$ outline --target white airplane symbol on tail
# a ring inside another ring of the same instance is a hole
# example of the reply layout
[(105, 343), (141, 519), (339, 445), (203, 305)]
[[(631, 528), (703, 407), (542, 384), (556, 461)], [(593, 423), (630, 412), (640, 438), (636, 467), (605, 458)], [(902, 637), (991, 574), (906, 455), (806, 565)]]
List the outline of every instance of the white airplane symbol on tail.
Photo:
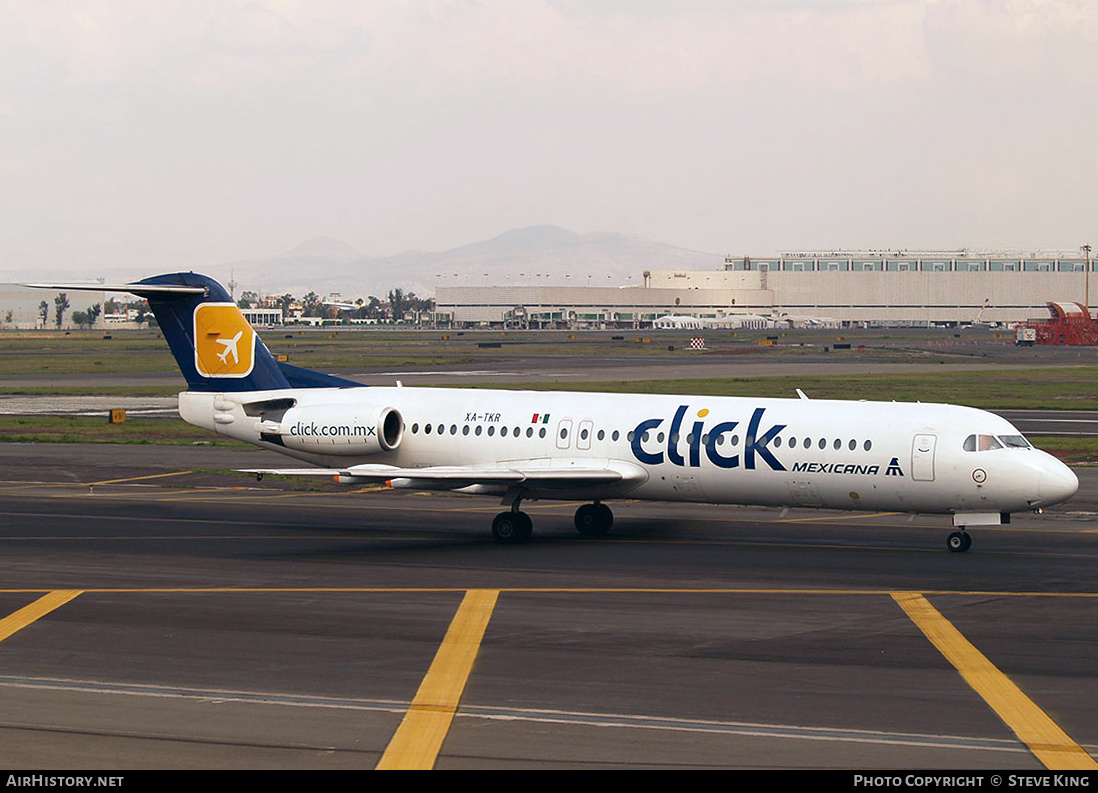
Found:
[(243, 334), (243, 330), (240, 330), (231, 340), (216, 339), (218, 344), (224, 345), (225, 349), (216, 355), (224, 365), (227, 361), (227, 356), (231, 353), (234, 359), (234, 364), (239, 363), (239, 359), (237, 345)]

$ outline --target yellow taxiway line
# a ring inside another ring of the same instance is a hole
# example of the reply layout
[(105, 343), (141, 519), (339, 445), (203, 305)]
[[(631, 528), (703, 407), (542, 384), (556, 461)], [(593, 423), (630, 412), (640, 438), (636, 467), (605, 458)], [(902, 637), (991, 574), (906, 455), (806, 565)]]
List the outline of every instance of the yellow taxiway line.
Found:
[(957, 670), (978, 695), (983, 699), (1042, 763), (1050, 770), (1098, 770), (1098, 764), (1010, 680), (981, 653), (919, 593), (895, 593), (891, 596), (930, 641)]
[(112, 484), (147, 480), (178, 476), (194, 473), (193, 471), (186, 470), (182, 471), (175, 471), (166, 473), (154, 474), (92, 482), (85, 483), (89, 486)]
[[(376, 768), (380, 769), (432, 769), (450, 728), (501, 590), (497, 589), (468, 589), (423, 681)], [(969, 686), (982, 698), (1046, 768), (1053, 770), (1098, 770), (1098, 763), (931, 605), (923, 592), (890, 592), (891, 597), (934, 646), (956, 669)], [(89, 590), (52, 590), (26, 606), (0, 620), (0, 642)], [(546, 588), (505, 590), (542, 592), (565, 591), (615, 592), (619, 591), (646, 592), (642, 589)], [(192, 590), (145, 590), (206, 592), (229, 591), (317, 591), (297, 588), (259, 590), (220, 588)], [(349, 588), (345, 591), (454, 591), (450, 589)], [(716, 592), (712, 590), (653, 590), (657, 592)], [(717, 590), (747, 594), (753, 590)], [(324, 587), (321, 591), (344, 591)], [(873, 594), (852, 591), (843, 594)], [(113, 589), (104, 591), (143, 591)]]
[(4, 640), (28, 625), (77, 597), (83, 590), (55, 590), (44, 595), (28, 605), (4, 618), (0, 619), (0, 641)]
[(378, 770), (428, 770), (432, 768), (457, 708), (499, 594), (499, 590), (468, 590), (420, 687), (407, 712), (377, 766)]

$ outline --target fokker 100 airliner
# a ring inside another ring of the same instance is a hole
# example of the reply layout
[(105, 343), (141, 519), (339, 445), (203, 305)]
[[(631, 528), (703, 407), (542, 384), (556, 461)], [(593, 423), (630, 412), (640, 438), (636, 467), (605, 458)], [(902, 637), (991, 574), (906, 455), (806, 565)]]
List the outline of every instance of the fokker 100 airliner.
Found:
[(492, 533), (500, 542), (521, 542), (531, 537), (532, 521), (520, 508), (525, 499), (585, 500), (575, 513), (575, 525), (582, 535), (604, 535), (614, 523), (608, 500), (631, 499), (944, 514), (953, 516), (946, 547), (960, 553), (970, 548), (969, 526), (1000, 525), (1014, 512), (1035, 511), (1070, 498), (1079, 487), (1075, 474), (1057, 459), (1032, 447), (1018, 430), (999, 416), (972, 408), (938, 404), (798, 399), (645, 395), (368, 386), (276, 361), (219, 283), (196, 273), (157, 275), (132, 284), (31, 284), (40, 288), (130, 292), (147, 300), (189, 386), (179, 397), (179, 414), (189, 423), (296, 458), (315, 467), (254, 470), (250, 473), (333, 477), (347, 484), (385, 483), (393, 487), (497, 495), (507, 508), (493, 519)]

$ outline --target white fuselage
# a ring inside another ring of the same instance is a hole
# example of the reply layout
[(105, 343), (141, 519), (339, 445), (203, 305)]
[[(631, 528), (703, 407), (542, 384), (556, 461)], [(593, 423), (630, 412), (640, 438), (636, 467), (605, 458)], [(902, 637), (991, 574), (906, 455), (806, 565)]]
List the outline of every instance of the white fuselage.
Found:
[[(1006, 420), (981, 410), (940, 404), (391, 387), (362, 387), (215, 394), (189, 391), (180, 395), (180, 413), (186, 421), (322, 466), (346, 469), (363, 463), (408, 469), (441, 466), (583, 466), (627, 470), (624, 482), (570, 489), (526, 487), (523, 498), (616, 498), (938, 513), (1007, 513), (1034, 509), (1067, 499), (1078, 489), (1075, 475), (1056, 459), (1025, 444), (966, 450), (966, 438), (1020, 438), (1020, 433)], [(395, 410), (403, 424), (387, 443), (376, 439), (387, 432), (378, 423)], [(501, 492), (501, 488), (481, 487), (474, 492)]]

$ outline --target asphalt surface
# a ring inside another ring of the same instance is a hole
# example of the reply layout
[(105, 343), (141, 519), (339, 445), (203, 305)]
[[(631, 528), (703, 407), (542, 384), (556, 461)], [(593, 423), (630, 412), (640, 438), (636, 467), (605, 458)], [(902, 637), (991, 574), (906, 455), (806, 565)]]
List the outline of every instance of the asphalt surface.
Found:
[[(284, 457), (229, 445), (186, 447), (0, 444), (0, 755), (10, 769), (371, 769), (391, 753), (406, 714), (439, 709), (420, 700), (471, 592), (497, 595), (434, 768), (992, 769), (1034, 773), (1051, 766), (1046, 750), (1069, 743), (1087, 760), (1098, 755), (1098, 472), (1080, 468), (1081, 491), (1071, 502), (1002, 527), (974, 529), (971, 552), (947, 553), (948, 520), (938, 517), (631, 502), (615, 503), (615, 530), (604, 540), (580, 539), (572, 525), (573, 503), (525, 502), (535, 524), (534, 541), (518, 547), (494, 544), (488, 527), (499, 506), (491, 499), (244, 478), (232, 469), (284, 466)], [(445, 384), (550, 379), (617, 380), (790, 374), (789, 363), (760, 356), (685, 358), (668, 353), (651, 359), (557, 356), (428, 370), (341, 372), (367, 383)], [(1010, 411), (1003, 414), (1027, 434), (1095, 434), (1092, 413)], [(831, 354), (797, 360), (799, 374), (941, 370), (940, 364), (868, 362)], [(1084, 361), (1079, 350), (1022, 350), (999, 344), (971, 350), (975, 366)], [(950, 657), (965, 641), (1006, 682), (991, 690), (967, 683)], [(928, 639), (926, 624), (908, 610), (912, 601), (928, 603), (962, 638), (943, 650)], [(37, 398), (22, 404), (0, 398), (0, 412), (80, 412), (83, 398), (47, 406)], [(1060, 732), (1027, 738), (1012, 714), (1034, 707)], [(0, 376), (5, 385), (95, 384), (97, 376)], [(170, 384), (177, 375), (99, 376), (104, 385)], [(172, 399), (129, 402), (131, 410), (170, 411)], [(994, 704), (1009, 689), (1007, 712)]]
[(493, 544), (488, 525), (499, 505), (485, 498), (342, 489), (247, 479), (222, 472), (282, 459), (264, 452), (228, 447), (129, 447), (2, 444), (0, 448), (1, 615), (14, 614), (48, 593), (80, 593), (0, 641), (0, 741), (6, 767), (33, 769), (248, 768), (375, 768), (425, 678), (468, 589), (499, 594), (435, 768), (774, 768), (1042, 770), (1047, 765), (929, 640), (898, 603), (918, 592), (1085, 753), (1098, 757), (1098, 541), (1098, 476), (1084, 468), (1080, 495), (1067, 504), (999, 528), (973, 530), (974, 546), (966, 555), (946, 552), (947, 521), (940, 518), (627, 502), (615, 504), (615, 531), (604, 540), (581, 540), (571, 525), (575, 504), (536, 502), (524, 505), (535, 520), (535, 540), (524, 546)]

